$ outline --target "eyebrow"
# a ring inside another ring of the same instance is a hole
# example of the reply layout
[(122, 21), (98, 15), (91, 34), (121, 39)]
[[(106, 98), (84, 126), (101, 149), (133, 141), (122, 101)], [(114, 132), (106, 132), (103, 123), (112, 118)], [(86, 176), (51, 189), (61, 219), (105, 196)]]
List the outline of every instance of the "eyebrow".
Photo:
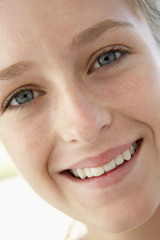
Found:
[[(135, 28), (135, 26), (129, 22), (112, 20), (110, 19), (111, 20), (106, 20), (102, 22), (98, 23), (91, 27), (79, 33), (78, 34), (73, 40), (72, 42), (72, 46), (73, 48), (78, 47), (83, 44), (85, 43), (89, 43), (93, 41), (97, 38), (102, 34), (108, 30), (112, 28), (119, 27), (126, 27)], [(0, 80), (9, 80), (13, 78), (22, 76), (26, 72), (32, 70), (34, 67), (35, 66), (33, 62), (27, 61), (23, 61), (21, 62), (15, 63), (11, 65), (0, 71)]]
[(73, 40), (72, 43), (72, 47), (78, 47), (83, 44), (85, 43), (89, 43), (93, 41), (97, 38), (102, 34), (108, 30), (117, 27), (127, 27), (134, 28), (136, 27), (132, 24), (128, 22), (122, 21), (118, 21), (110, 19), (111, 20), (106, 20), (102, 22), (98, 23), (91, 27), (79, 33), (78, 34)]
[(26, 74), (24, 73), (33, 69), (34, 65), (32, 62), (27, 61), (23, 61), (21, 62), (15, 63), (11, 65), (0, 71), (0, 80), (8, 80), (13, 78), (23, 76), (21, 75)]

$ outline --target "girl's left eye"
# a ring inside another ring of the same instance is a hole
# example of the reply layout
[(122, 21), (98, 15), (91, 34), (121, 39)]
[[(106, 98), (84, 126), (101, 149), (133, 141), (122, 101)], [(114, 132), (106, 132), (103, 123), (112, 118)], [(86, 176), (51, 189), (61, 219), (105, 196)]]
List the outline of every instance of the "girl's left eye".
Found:
[[(132, 53), (131, 49), (125, 46), (113, 46), (111, 47), (103, 48), (93, 55), (92, 55), (91, 59), (92, 63), (91, 67), (88, 72), (89, 74), (93, 72), (94, 72), (94, 70), (104, 67), (109, 67), (113, 66), (117, 63), (118, 63), (126, 56), (131, 54)], [(96, 58), (95, 56), (96, 54)]]
[(103, 54), (99, 57), (97, 59), (93, 66), (93, 70), (94, 69), (108, 65), (114, 62), (120, 57), (122, 53), (119, 51), (109, 51), (111, 52), (107, 52)]
[(116, 50), (118, 51), (111, 51), (104, 53), (98, 57), (92, 67), (93, 71), (94, 70), (101, 67), (112, 64), (114, 62), (120, 57), (121, 57), (122, 53), (123, 52)]

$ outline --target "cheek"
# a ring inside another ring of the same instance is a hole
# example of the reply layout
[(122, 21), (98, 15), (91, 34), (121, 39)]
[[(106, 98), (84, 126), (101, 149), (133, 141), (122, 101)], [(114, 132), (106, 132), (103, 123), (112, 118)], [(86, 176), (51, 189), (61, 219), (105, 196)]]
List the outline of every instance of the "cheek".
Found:
[(37, 118), (30, 120), (17, 122), (15, 121), (5, 121), (10, 124), (1, 124), (1, 138), (3, 143), (9, 154), (15, 163), (22, 173), (25, 171), (33, 172), (31, 171), (42, 171), (46, 167), (46, 163), (49, 157), (52, 148), (54, 143), (53, 136), (50, 135), (51, 129), (49, 129), (50, 125), (48, 120), (42, 116), (43, 117), (37, 116)]
[(0, 134), (2, 142), (12, 159), (15, 163), (21, 174), (31, 187), (36, 192), (44, 199), (49, 203), (59, 209), (65, 208), (64, 195), (63, 197), (60, 189), (55, 180), (50, 177), (47, 167), (47, 163), (54, 149), (55, 140), (54, 127), (53, 129), (54, 124), (52, 124), (51, 118), (48, 114), (48, 118), (46, 118), (47, 113), (45, 114), (39, 115), (22, 124), (17, 121), (11, 121), (11, 117), (8, 121), (4, 120), (5, 123), (7, 122), (8, 124), (3, 124), (1, 120), (0, 125)]
[(111, 87), (111, 91), (109, 92), (110, 89), (108, 87), (108, 95), (105, 95), (107, 99), (107, 103), (109, 103), (112, 108), (114, 112), (120, 114), (123, 118), (126, 118), (133, 122), (142, 124), (145, 127), (149, 128), (153, 135), (154, 139), (154, 143), (160, 157), (160, 96), (160, 68), (155, 63), (155, 66), (151, 65), (137, 67), (134, 72), (123, 75), (123, 77), (119, 77), (116, 81), (115, 85)]
[(105, 92), (102, 90), (103, 95), (106, 102), (112, 109), (127, 117), (137, 121), (143, 122), (151, 126), (159, 123), (160, 119), (160, 69), (158, 69), (154, 66), (142, 66), (142, 68), (138, 67), (132, 71), (129, 71), (116, 79), (112, 79), (114, 81), (105, 86)]
[(128, 90), (127, 88), (125, 93), (123, 90), (121, 93), (122, 98), (121, 96), (122, 101), (119, 101), (120, 105), (120, 107), (125, 113), (128, 117), (133, 119), (133, 120), (141, 122), (149, 126), (152, 131), (156, 133), (158, 131), (160, 131), (160, 73), (158, 74), (154, 73), (150, 71), (144, 73), (138, 74), (135, 77), (131, 78), (131, 82), (134, 82), (128, 86)]

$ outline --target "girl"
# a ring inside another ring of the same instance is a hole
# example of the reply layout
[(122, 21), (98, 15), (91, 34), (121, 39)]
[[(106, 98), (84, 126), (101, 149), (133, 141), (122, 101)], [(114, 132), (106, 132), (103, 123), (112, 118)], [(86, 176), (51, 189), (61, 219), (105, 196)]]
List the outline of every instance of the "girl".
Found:
[(160, 19), (159, 4), (154, 0), (135, 0), (131, 1), (123, 0), (38, 0), (8, 0), (0, 2), (0, 98), (0, 136), (3, 144), (25, 179), (36, 192), (49, 203), (61, 211), (86, 224), (88, 232), (84, 240), (141, 240), (160, 239), (160, 186), (160, 56), (160, 37), (159, 33)]

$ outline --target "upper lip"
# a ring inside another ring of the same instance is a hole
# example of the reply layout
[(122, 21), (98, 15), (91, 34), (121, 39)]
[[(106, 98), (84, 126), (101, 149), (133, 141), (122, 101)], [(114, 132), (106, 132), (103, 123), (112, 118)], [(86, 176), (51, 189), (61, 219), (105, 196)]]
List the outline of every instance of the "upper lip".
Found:
[(108, 149), (103, 152), (96, 155), (95, 156), (86, 158), (70, 166), (68, 169), (78, 169), (89, 168), (93, 168), (101, 166), (109, 162), (113, 159), (118, 155), (122, 153), (126, 150), (130, 148), (133, 143), (137, 141), (136, 140), (131, 142), (114, 148)]

